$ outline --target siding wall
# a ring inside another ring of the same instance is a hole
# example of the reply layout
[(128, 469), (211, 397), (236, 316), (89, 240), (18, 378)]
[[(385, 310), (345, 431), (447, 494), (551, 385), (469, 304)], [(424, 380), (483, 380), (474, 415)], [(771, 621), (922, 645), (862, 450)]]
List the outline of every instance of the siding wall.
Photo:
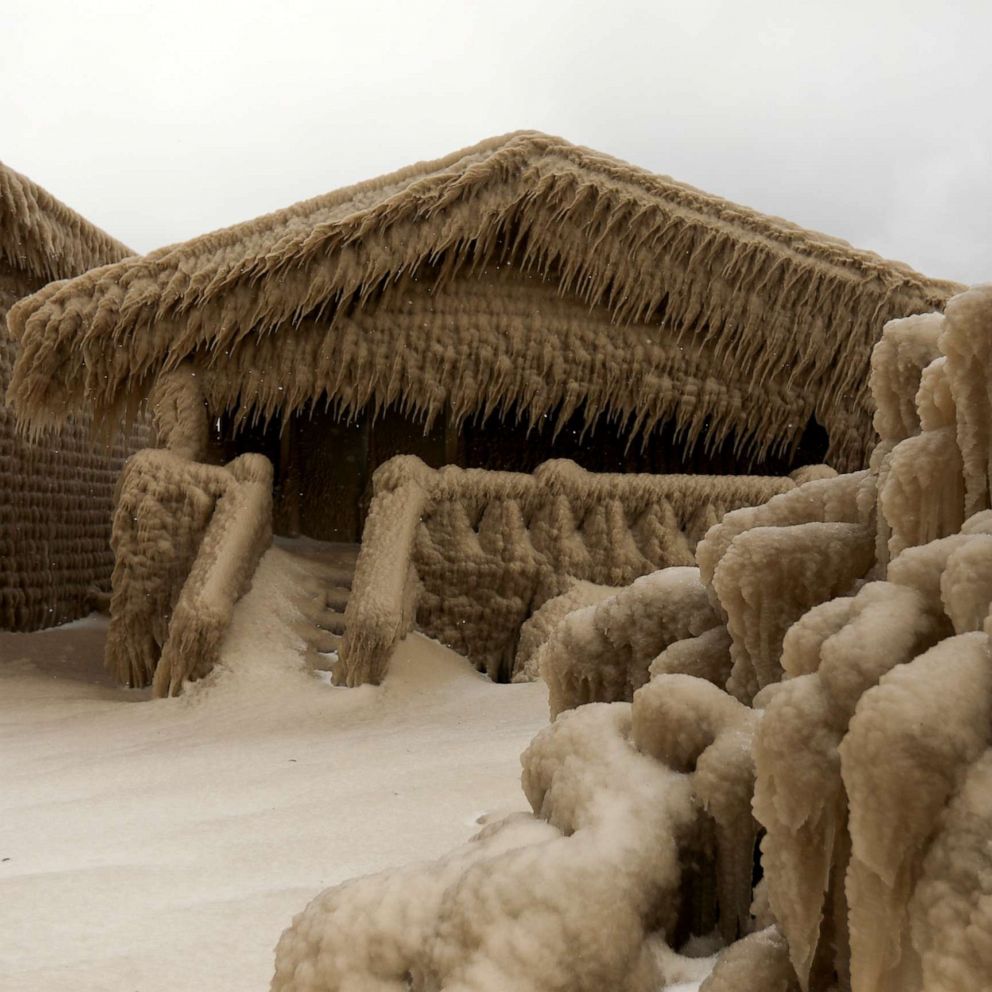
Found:
[(108, 592), (113, 559), (109, 543), (114, 489), (123, 461), (133, 449), (148, 443), (148, 431), (138, 428), (129, 438), (110, 441), (90, 439), (84, 425), (76, 424), (36, 445), (17, 436), (13, 414), (3, 403), (15, 353), (15, 344), (6, 334), (6, 312), (17, 299), (41, 287), (42, 282), (0, 261), (0, 629), (22, 631), (38, 629), (81, 617), (91, 610), (93, 588)]

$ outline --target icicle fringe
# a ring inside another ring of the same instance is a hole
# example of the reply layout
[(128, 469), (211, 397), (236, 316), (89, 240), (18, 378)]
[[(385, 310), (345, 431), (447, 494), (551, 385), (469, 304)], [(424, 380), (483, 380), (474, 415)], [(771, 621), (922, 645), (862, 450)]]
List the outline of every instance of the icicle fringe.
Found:
[[(431, 417), (447, 397), (458, 418), (515, 402), (534, 418), (582, 397), (590, 416), (621, 414), (646, 431), (663, 416), (673, 417), (688, 445), (705, 436), (708, 446), (733, 433), (750, 457), (791, 447), (813, 413), (831, 432), (830, 462), (842, 468), (862, 467), (872, 442), (866, 368), (880, 320), (939, 308), (959, 286), (922, 277), (907, 267), (537, 132), (519, 132), (291, 207), (276, 213), (46, 288), (14, 309), (9, 324), (23, 345), (9, 394), (19, 416), (36, 431), (58, 423), (72, 407), (114, 412), (138, 389), (149, 390), (158, 375), (189, 359), (214, 372), (214, 409), (289, 413), (326, 392), (347, 409), (396, 401)], [(432, 311), (424, 300), (460, 300), (479, 279), (500, 281), (510, 268), (552, 288), (540, 312), (480, 313)], [(399, 344), (417, 373), (393, 368)], [(539, 357), (545, 335), (555, 342), (550, 355)], [(413, 293), (414, 313), (404, 314), (401, 302)], [(438, 358), (443, 360), (444, 378), (432, 378)], [(288, 395), (276, 394), (284, 379), (293, 385)], [(550, 359), (560, 376), (542, 376)]]
[(46, 282), (69, 279), (101, 266), (105, 266), (133, 256), (134, 252), (93, 225), (29, 179), (0, 162), (0, 260)]

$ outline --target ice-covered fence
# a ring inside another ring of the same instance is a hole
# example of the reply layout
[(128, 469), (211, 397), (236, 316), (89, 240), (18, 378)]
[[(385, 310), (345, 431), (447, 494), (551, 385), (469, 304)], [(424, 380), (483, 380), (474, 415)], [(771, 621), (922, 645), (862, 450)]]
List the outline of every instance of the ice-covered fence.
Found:
[(247, 589), (259, 559), (271, 542), (272, 465), (263, 455), (246, 454), (223, 466), (201, 464), (171, 450), (145, 449), (130, 459), (120, 480), (112, 541), (115, 558), (107, 650), (107, 667), (123, 683), (134, 686), (153, 685), (156, 696), (176, 693), (184, 679), (203, 676), (212, 668), (235, 602)]
[(414, 624), (466, 656), (495, 679), (508, 677), (521, 624), (547, 599), (562, 592), (573, 577), (602, 585), (626, 585), (637, 577), (671, 565), (693, 566), (695, 545), (711, 525), (730, 509), (758, 504), (796, 486), (789, 477), (591, 474), (568, 460), (547, 461), (530, 475), (453, 467), (433, 471), (414, 457), (402, 456), (385, 463), (375, 475), (373, 499), (346, 619), (338, 680), (349, 685), (382, 681), (393, 646)]

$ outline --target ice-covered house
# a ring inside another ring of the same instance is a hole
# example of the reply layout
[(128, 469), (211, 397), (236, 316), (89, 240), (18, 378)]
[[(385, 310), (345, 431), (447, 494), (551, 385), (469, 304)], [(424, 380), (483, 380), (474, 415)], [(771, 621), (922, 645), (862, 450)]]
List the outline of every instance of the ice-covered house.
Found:
[(3, 402), (17, 347), (4, 328), (6, 313), (17, 300), (37, 291), (51, 281), (72, 278), (92, 268), (125, 259), (130, 251), (23, 176), (0, 163), (0, 629), (32, 630), (84, 616), (99, 595), (108, 592), (113, 560), (109, 542), (113, 491), (124, 459), (129, 451), (127, 439), (93, 438), (78, 418), (38, 445), (17, 434), (13, 412)]
[[(122, 678), (168, 691), (207, 668), (225, 616), (275, 530), (333, 540), (364, 538), (343, 646), (342, 678), (350, 682), (381, 678), (388, 648), (413, 619), (498, 676), (509, 674), (520, 622), (569, 577), (616, 585), (661, 565), (691, 563), (695, 539), (726, 509), (762, 501), (792, 484), (785, 471), (822, 458), (843, 469), (861, 465), (872, 443), (871, 404), (865, 383), (871, 347), (884, 319), (939, 308), (955, 288), (890, 261), (549, 136), (526, 131), (509, 135), (50, 287), (15, 308), (11, 324), (24, 343), (10, 394), (23, 420), (39, 431), (78, 408), (112, 421), (150, 405), (164, 448), (134, 462), (123, 489), (116, 527), (118, 573), (109, 646), (112, 666)], [(372, 472), (393, 455), (419, 455), (381, 470), (369, 509)], [(673, 472), (760, 472), (764, 475), (664, 475)], [(577, 456), (592, 473), (558, 460)]]

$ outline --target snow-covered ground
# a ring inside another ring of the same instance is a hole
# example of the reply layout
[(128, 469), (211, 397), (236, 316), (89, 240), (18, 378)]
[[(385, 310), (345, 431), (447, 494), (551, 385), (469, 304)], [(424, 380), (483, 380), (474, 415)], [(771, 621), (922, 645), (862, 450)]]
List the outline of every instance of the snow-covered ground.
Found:
[(101, 670), (104, 622), (96, 618), (32, 635), (0, 634), (0, 990), (15, 992), (258, 992), (269, 987), (275, 940), (317, 891), (346, 878), (444, 854), (476, 833), (481, 815), (527, 808), (520, 786), (520, 754), (548, 716), (544, 683), (497, 686), (475, 673), (465, 660), (418, 634), (402, 642), (382, 688), (336, 689), (302, 667), (294, 594), (302, 578), (299, 561), (278, 548), (265, 556), (250, 594), (239, 604), (220, 670), (178, 699), (151, 701), (145, 693), (115, 689)]

